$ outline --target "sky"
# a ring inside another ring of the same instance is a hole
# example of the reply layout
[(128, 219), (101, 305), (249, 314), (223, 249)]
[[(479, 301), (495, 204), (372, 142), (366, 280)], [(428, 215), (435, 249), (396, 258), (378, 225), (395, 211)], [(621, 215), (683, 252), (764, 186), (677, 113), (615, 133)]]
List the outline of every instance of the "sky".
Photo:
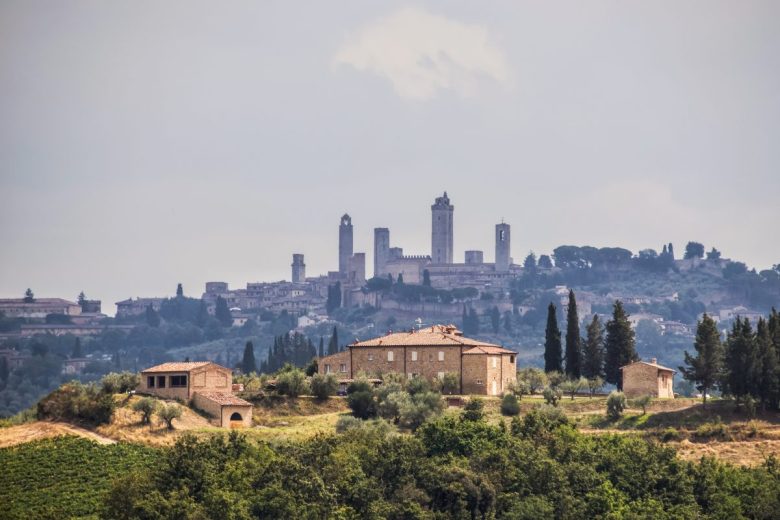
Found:
[(512, 256), (519, 263), (530, 250), (542, 255), (563, 244), (625, 247), (635, 252), (673, 242), (678, 255), (690, 239), (761, 270), (780, 262), (780, 145), (780, 30), (780, 1), (438, 1), (434, 2), (152, 1), (0, 1), (0, 297), (21, 297), (28, 286), (40, 297), (76, 298), (79, 291), (103, 301), (104, 312), (115, 313), (114, 302), (133, 296), (173, 295), (179, 281), (188, 295), (199, 297), (207, 280), (227, 281), (235, 289), (249, 282), (289, 279), (292, 253), (304, 253), (309, 276), (337, 269), (338, 220), (345, 211), (353, 217), (355, 250), (367, 252), (367, 272), (372, 273), (373, 227), (390, 227), (391, 244), (410, 254), (430, 254), (430, 204), (446, 190), (455, 207), (455, 259), (462, 262), (464, 249), (484, 249), (486, 261), (494, 259), (494, 225), (503, 219), (512, 226)]

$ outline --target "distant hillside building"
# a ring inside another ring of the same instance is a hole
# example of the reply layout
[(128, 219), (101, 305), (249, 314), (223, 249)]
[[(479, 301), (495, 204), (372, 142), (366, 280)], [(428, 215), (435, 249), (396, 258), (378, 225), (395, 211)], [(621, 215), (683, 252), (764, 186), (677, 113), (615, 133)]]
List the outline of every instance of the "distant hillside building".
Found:
[(657, 364), (657, 358), (652, 358), (650, 362), (642, 361), (637, 361), (620, 368), (622, 376), (622, 390), (625, 395), (632, 398), (647, 395), (657, 398), (674, 398), (673, 381), (675, 370)]
[(323, 374), (333, 374), (343, 379), (350, 379), (362, 372), (375, 375), (390, 372), (405, 374), (410, 378), (418, 376), (430, 379), (441, 378), (448, 372), (457, 374), (461, 394), (501, 395), (516, 381), (516, 352), (491, 344), (467, 338), (453, 326), (438, 325), (408, 332), (390, 333), (384, 336), (348, 345), (346, 351), (318, 359), (318, 371)]
[(131, 298), (118, 302), (115, 304), (117, 308), (116, 317), (120, 318), (125, 317), (138, 316), (144, 314), (150, 305), (155, 311), (159, 311), (165, 298), (140, 298)]
[(252, 414), (252, 404), (232, 395), (232, 374), (231, 370), (211, 362), (169, 362), (142, 370), (138, 392), (152, 395), (165, 399), (179, 399), (189, 403), (213, 416), (221, 426), (251, 426)]
[(508, 272), (511, 263), (510, 248), (510, 225), (503, 222), (495, 225), (495, 272)]
[(390, 233), (388, 228), (374, 228), (374, 268), (373, 277), (386, 277), (387, 274), (386, 265), (390, 258)]
[(479, 250), (466, 250), (465, 253), (465, 264), (470, 265), (480, 265), (484, 263), (484, 256), (483, 251)]
[(13, 298), (11, 299), (0, 299), (0, 312), (10, 318), (45, 319), (48, 314), (59, 314), (69, 316), (81, 315), (82, 308), (78, 303), (60, 298), (37, 298), (28, 303), (22, 298)]
[(348, 273), (348, 265), (349, 259), (353, 254), (353, 227), (351, 218), (348, 214), (344, 214), (341, 218), (339, 229), (339, 272), (342, 277), (346, 277)]
[(434, 204), (431, 206), (432, 218), (432, 243), (431, 256), (433, 264), (449, 264), (453, 262), (453, 253), (454, 231), (453, 223), (454, 211), (454, 206), (450, 204), (450, 200), (445, 191), (442, 197), (437, 197)]
[(305, 283), (305, 271), (304, 254), (293, 254), (292, 271), (292, 283), (297, 284), (301, 284)]

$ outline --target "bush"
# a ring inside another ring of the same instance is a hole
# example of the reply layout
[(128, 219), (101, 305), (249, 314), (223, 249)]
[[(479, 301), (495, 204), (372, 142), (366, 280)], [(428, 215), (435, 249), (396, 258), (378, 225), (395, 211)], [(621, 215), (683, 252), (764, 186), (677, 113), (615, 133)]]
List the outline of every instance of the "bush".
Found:
[(439, 415), (443, 409), (441, 394), (430, 391), (420, 393), (413, 395), (409, 401), (403, 402), (399, 408), (400, 413), (399, 422), (401, 425), (414, 431), (426, 421), (430, 418)]
[(679, 431), (675, 428), (669, 427), (664, 430), (661, 436), (661, 441), (664, 442), (678, 441), (682, 437)]
[(374, 394), (371, 390), (360, 389), (349, 393), (347, 399), (348, 405), (352, 411), (354, 417), (361, 419), (368, 419), (376, 416), (377, 412), (377, 403)]
[(325, 375), (321, 374), (314, 374), (311, 380), (311, 391), (315, 398), (320, 400), (324, 400), (335, 394), (338, 388), (338, 383), (335, 377), (330, 374)]
[(444, 374), (441, 380), (441, 392), (444, 394), (451, 395), (455, 394), (459, 392), (460, 386), (460, 380), (458, 374), (453, 372), (448, 372)]
[(645, 415), (647, 407), (651, 404), (653, 398), (649, 395), (645, 395), (632, 400), (632, 406), (637, 407), (642, 409), (642, 415)]
[(166, 424), (169, 430), (174, 430), (173, 420), (182, 417), (182, 410), (180, 406), (174, 403), (166, 405), (162, 405), (157, 412), (158, 417)]
[(484, 401), (479, 398), (472, 398), (465, 404), (463, 413), (462, 414), (462, 419), (469, 421), (481, 421), (484, 417)]
[(551, 432), (561, 426), (565, 426), (569, 424), (569, 420), (561, 409), (548, 405), (541, 405), (533, 409), (524, 416), (522, 420), (518, 418), (513, 419), (511, 427), (511, 434), (528, 439), (543, 440)]
[(124, 393), (134, 390), (137, 388), (140, 382), (140, 378), (138, 374), (129, 372), (114, 373), (116, 372), (107, 374), (101, 379), (101, 383), (103, 392), (111, 394)]
[(543, 392), (543, 396), (546, 404), (556, 407), (562, 396), (562, 393), (560, 388), (556, 386), (547, 386)]
[(602, 389), (604, 385), (604, 380), (598, 376), (587, 380), (587, 386), (589, 390), (590, 396), (593, 397), (595, 393)]
[(520, 411), (520, 407), (518, 399), (514, 393), (508, 393), (503, 396), (501, 403), (500, 408), (502, 415), (509, 416), (517, 416)]
[(579, 379), (565, 380), (559, 386), (562, 392), (570, 396), (573, 401), (576, 394), (581, 389), (587, 385), (587, 381), (584, 377)]
[(337, 420), (336, 427), (336, 431), (339, 433), (343, 433), (351, 429), (359, 428), (363, 423), (363, 421), (353, 416), (342, 416)]
[(536, 394), (543, 390), (543, 389), (548, 383), (547, 375), (543, 370), (536, 368), (527, 368), (517, 371), (517, 378), (518, 382), (522, 381), (524, 383), (530, 394)]
[(132, 407), (133, 410), (142, 414), (141, 424), (151, 424), (151, 418), (155, 411), (156, 411), (159, 404), (155, 399), (149, 397), (145, 397), (135, 402)]
[(308, 386), (304, 372), (298, 369), (293, 369), (282, 372), (278, 374), (276, 382), (276, 389), (279, 394), (295, 398), (307, 392), (308, 390)]
[(37, 406), (37, 415), (39, 419), (47, 419), (82, 422), (96, 425), (110, 422), (114, 412), (115, 406), (112, 394), (100, 391), (95, 384), (85, 385), (78, 382), (72, 382), (63, 385), (40, 401)]
[(429, 392), (432, 390), (432, 386), (429, 380), (424, 377), (416, 376), (409, 380), (406, 386), (406, 390), (407, 390), (409, 394), (414, 395), (420, 393)]
[(614, 391), (609, 394), (606, 402), (607, 416), (610, 420), (616, 420), (620, 418), (625, 410), (626, 406), (626, 397), (622, 392)]

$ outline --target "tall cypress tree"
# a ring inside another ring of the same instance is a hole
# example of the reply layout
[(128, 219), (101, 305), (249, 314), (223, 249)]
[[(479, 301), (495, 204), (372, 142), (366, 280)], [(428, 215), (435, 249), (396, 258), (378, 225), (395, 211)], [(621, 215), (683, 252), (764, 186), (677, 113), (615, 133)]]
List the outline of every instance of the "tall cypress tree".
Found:
[(83, 356), (81, 346), (81, 342), (79, 337), (76, 337), (71, 353), (71, 358), (80, 358)]
[(329, 341), (328, 348), (328, 355), (334, 354), (338, 352), (339, 348), (337, 328), (338, 327), (334, 326), (332, 335)]
[(621, 302), (617, 300), (613, 307), (613, 318), (606, 323), (605, 356), (605, 381), (616, 385), (618, 389), (622, 390), (622, 380), (620, 368), (639, 359), (635, 347), (635, 335)]
[(257, 371), (253, 345), (251, 341), (246, 342), (241, 365), (242, 371), (245, 375)]
[(748, 319), (743, 319), (738, 316), (733, 325), (728, 335), (725, 352), (725, 369), (724, 385), (727, 392), (739, 400), (751, 394), (755, 388), (755, 380), (758, 374), (756, 368), (757, 363), (754, 345), (755, 341), (753, 331)]
[(556, 306), (551, 302), (548, 307), (548, 312), (546, 329), (545, 334), (545, 350), (544, 354), (545, 364), (545, 372), (562, 371), (562, 356), (561, 333), (558, 326), (556, 314)]
[(320, 336), (319, 346), (318, 353), (319, 357), (324, 357), (325, 355), (324, 344), (324, 340), (323, 336)]
[(567, 315), (567, 330), (565, 352), (565, 372), (568, 377), (572, 379), (580, 379), (582, 372), (582, 360), (581, 343), (579, 323), (576, 300), (574, 292), (570, 288)]
[(181, 283), (178, 283), (177, 285), (176, 294), (177, 298), (182, 298), (183, 296), (183, 287)]
[(215, 313), (215, 317), (220, 323), (223, 327), (228, 327), (232, 325), (232, 316), (228, 308), (227, 303), (221, 296), (218, 296), (216, 300)]
[(604, 378), (604, 334), (603, 327), (599, 319), (598, 315), (594, 314), (593, 318), (586, 330), (587, 337), (584, 344), (582, 373), (586, 378), (591, 379), (598, 377)]
[(763, 408), (776, 408), (780, 399), (780, 381), (777, 379), (780, 374), (780, 369), (776, 350), (773, 344), (772, 339), (767, 321), (760, 317), (758, 322), (755, 336), (757, 367), (756, 371), (758, 376), (757, 380), (758, 396), (761, 400)]
[(706, 409), (706, 398), (709, 391), (717, 386), (721, 378), (723, 369), (723, 349), (716, 324), (712, 318), (705, 313), (697, 325), (696, 338), (694, 344), (696, 355), (692, 357), (687, 351), (683, 352), (686, 367), (679, 367), (684, 378), (696, 385), (697, 389), (701, 391), (703, 396), (703, 405)]

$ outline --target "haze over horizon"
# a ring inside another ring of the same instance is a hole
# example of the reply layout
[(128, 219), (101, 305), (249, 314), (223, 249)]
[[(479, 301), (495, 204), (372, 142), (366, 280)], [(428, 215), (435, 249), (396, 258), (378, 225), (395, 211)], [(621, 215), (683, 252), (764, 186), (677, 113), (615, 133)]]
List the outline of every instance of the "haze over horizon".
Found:
[(780, 95), (778, 2), (531, 3), (527, 2), (347, 2), (328, 4), (229, 2), (104, 2), (71, 0), (55, 3), (36, 1), (3, 1), (0, 15), (0, 297), (21, 297), (28, 286), (40, 297), (75, 298), (81, 289), (113, 315), (113, 303), (131, 296), (173, 295), (179, 281), (189, 296), (200, 296), (205, 281), (222, 280), (237, 288), (250, 281), (289, 279), (292, 253), (304, 253), (309, 277), (337, 269), (338, 218), (349, 212), (355, 227), (355, 252), (366, 252), (367, 275), (373, 271), (373, 227), (390, 227), (391, 243), (411, 255), (430, 253), (430, 204), (446, 189), (455, 207), (455, 260), (462, 263), (464, 249), (484, 249), (486, 261), (493, 261), (493, 225), (503, 219), (512, 225), (512, 257), (519, 263), (530, 250), (545, 255), (561, 244), (626, 247), (634, 252), (672, 242), (679, 258), (690, 239), (761, 270), (780, 262), (777, 223), (780, 219)]

